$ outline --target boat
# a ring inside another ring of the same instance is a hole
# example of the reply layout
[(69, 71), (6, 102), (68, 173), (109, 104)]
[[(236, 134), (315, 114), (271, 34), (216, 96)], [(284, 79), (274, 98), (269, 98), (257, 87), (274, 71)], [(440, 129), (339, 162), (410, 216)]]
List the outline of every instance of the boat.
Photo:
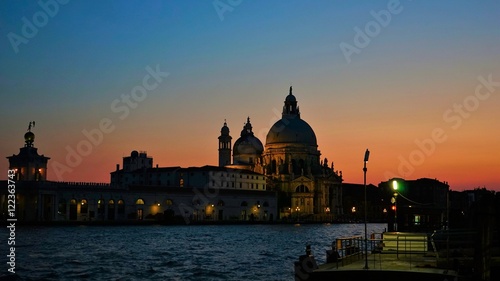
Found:
[(326, 250), (326, 262), (318, 265), (309, 245), (306, 245), (306, 251), (294, 264), (295, 280), (300, 281), (337, 280), (359, 279), (399, 280), (411, 281), (416, 280), (453, 280), (460, 281), (483, 280), (499, 280), (500, 258), (497, 240), (495, 245), (489, 245), (488, 250), (480, 253), (474, 250), (474, 237), (478, 237), (477, 233), (454, 231), (435, 231), (431, 233), (395, 232), (372, 233), (368, 239), (362, 236), (339, 237), (332, 242), (331, 249)]

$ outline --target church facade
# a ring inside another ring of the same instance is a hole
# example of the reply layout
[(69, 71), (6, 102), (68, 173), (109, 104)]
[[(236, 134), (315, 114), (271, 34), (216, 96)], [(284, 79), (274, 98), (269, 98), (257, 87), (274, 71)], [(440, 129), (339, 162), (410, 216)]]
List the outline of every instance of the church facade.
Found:
[(289, 93), (285, 99), (281, 118), (271, 127), (266, 137), (265, 145), (254, 135), (249, 117), (238, 139), (231, 145), (231, 138), (226, 121), (221, 129), (221, 134), (219, 138), (219, 166), (247, 169), (266, 176), (268, 190), (277, 191), (279, 213), (281, 218), (292, 217), (303, 217), (323, 219), (340, 215), (342, 211), (342, 174), (334, 170), (333, 161), (330, 166), (326, 158), (321, 160), (321, 154), (319, 150), (315, 133), (309, 124), (301, 118), (297, 100), (290, 87)]

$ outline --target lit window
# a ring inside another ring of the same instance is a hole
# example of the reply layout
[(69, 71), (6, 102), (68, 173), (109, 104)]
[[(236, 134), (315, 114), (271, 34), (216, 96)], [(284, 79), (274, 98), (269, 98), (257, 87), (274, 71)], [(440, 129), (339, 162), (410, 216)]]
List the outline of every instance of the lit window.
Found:
[(421, 221), (421, 219), (420, 215), (415, 215), (414, 218), (415, 225), (420, 225)]
[(82, 199), (81, 202), (81, 208), (80, 213), (86, 214), (88, 211), (88, 203), (86, 199)]
[(104, 201), (100, 199), (98, 201), (98, 209), (97, 207), (98, 214), (104, 214)]
[(140, 198), (136, 200), (136, 205), (144, 205), (145, 204), (143, 199)]

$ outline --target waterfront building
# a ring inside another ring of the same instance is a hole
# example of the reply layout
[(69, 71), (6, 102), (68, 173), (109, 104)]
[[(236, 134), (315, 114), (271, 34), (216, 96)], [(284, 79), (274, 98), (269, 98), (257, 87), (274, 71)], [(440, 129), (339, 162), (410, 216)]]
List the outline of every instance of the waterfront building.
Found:
[(34, 147), (35, 134), (31, 130), (34, 122), (30, 122), (28, 129), (24, 136), (25, 143), (24, 147), (20, 148), (19, 154), (7, 157), (9, 160), (9, 169), (15, 170), (15, 180), (32, 181), (42, 181), (46, 180), (47, 163), (50, 158), (43, 155), (39, 155), (36, 147)]
[(385, 206), (388, 211), (388, 231), (402, 231), (421, 232), (432, 231), (438, 229), (444, 229), (448, 227), (447, 223), (449, 215), (449, 186), (447, 182), (441, 182), (436, 179), (424, 178), (413, 180), (407, 180), (399, 178), (394, 178), (385, 182), (381, 182), (379, 185)]
[[(220, 221), (274, 221), (277, 217), (277, 201), (275, 192), (267, 190), (265, 176), (252, 171), (214, 166), (192, 167), (185, 168), (177, 167), (152, 167), (154, 159), (145, 152), (132, 151), (131, 156), (123, 158), (123, 169), (118, 169), (111, 173), (111, 183), (64, 182), (46, 181), (48, 157), (38, 154), (34, 144), (34, 135), (30, 130), (25, 136), (25, 145), (18, 155), (9, 156), (9, 169), (15, 170), (16, 202), (16, 218), (23, 222), (74, 221), (122, 221), (154, 220), (162, 222), (175, 222), (186, 223)], [(3, 218), (6, 218), (9, 204), (7, 188), (0, 193), (0, 204)], [(8, 182), (2, 181), (5, 186)]]

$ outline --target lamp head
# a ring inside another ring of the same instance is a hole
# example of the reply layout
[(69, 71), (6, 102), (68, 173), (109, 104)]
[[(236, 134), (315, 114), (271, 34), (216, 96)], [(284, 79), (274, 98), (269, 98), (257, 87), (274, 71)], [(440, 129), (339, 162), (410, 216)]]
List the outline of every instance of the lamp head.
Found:
[(393, 180), (392, 183), (393, 190), (396, 191), (398, 190), (398, 182), (395, 180)]
[(370, 153), (368, 149), (366, 149), (364, 157), (364, 161), (365, 163), (368, 162), (369, 158), (369, 155)]

